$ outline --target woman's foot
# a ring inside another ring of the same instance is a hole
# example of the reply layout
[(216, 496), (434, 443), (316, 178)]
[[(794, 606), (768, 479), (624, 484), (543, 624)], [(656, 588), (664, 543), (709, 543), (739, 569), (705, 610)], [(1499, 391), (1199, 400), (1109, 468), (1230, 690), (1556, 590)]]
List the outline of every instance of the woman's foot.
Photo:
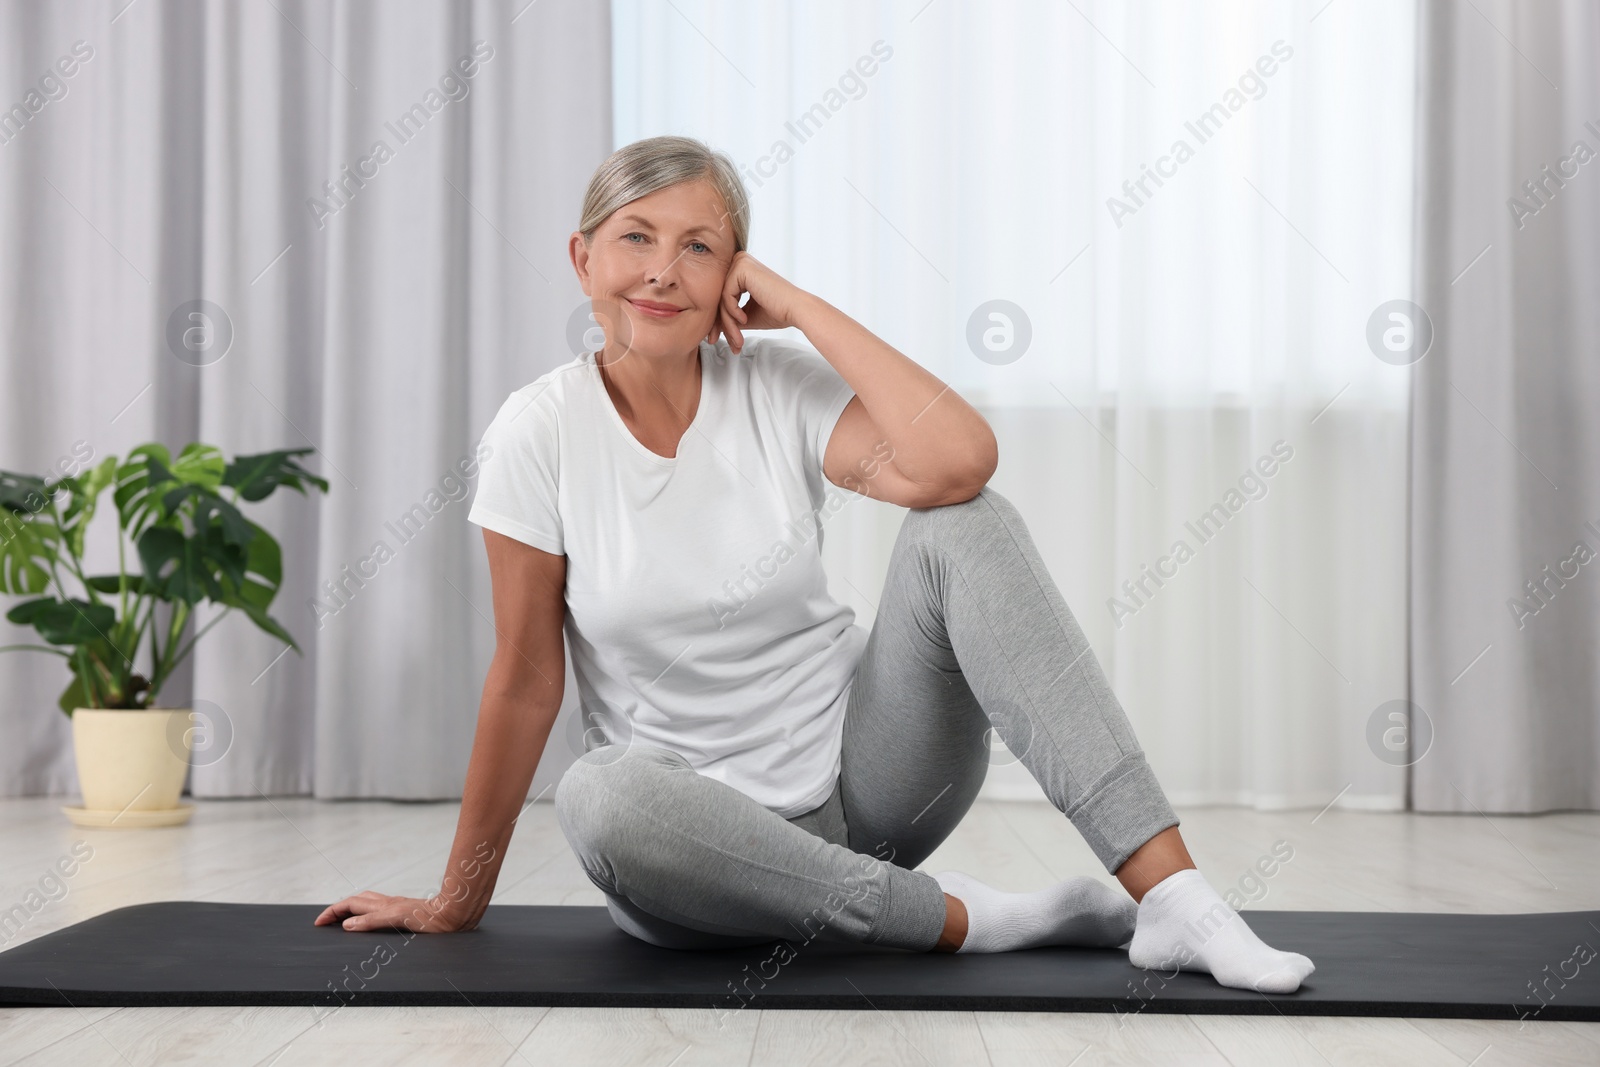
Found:
[(1145, 893), (1137, 908), (1136, 926), (1129, 952), (1130, 962), (1141, 968), (1165, 970), (1180, 969), (1210, 973), (1221, 985), (1270, 993), (1293, 993), (1314, 970), (1314, 963), (1301, 954), (1276, 950), (1265, 944), (1250, 930), (1243, 917), (1226, 904), (1196, 868), (1189, 868), (1168, 876)]
[(946, 871), (933, 876), (945, 893), (960, 900), (967, 910), (967, 934), (956, 952), (1001, 952), (1044, 946), (1115, 947), (1126, 943), (1134, 934), (1138, 906), (1126, 896), (1089, 877), (1075, 877), (1035, 893), (1011, 893), (997, 890), (959, 871)]

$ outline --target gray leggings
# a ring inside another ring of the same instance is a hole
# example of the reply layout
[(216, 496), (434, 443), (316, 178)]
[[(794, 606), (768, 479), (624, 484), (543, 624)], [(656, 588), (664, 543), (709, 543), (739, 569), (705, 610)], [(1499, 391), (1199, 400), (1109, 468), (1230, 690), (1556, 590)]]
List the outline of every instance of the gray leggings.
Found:
[(787, 820), (732, 787), (700, 774), (681, 756), (654, 746), (609, 745), (588, 751), (564, 774), (554, 795), (559, 824), (591, 881), (605, 893), (611, 917), (623, 931), (657, 946), (685, 949), (746, 947), (782, 939), (849, 941), (925, 951), (936, 945), (946, 919), (943, 892), (931, 875), (914, 869), (944, 841), (968, 811), (985, 777), (992, 751), (986, 736), (991, 726), (1111, 872), (1153, 835), (1178, 822), (1081, 630), (1052, 581), (1016, 508), (987, 487), (969, 502), (909, 511), (895, 543), (876, 619), (853, 678), (843, 729), (840, 777), (821, 807)]

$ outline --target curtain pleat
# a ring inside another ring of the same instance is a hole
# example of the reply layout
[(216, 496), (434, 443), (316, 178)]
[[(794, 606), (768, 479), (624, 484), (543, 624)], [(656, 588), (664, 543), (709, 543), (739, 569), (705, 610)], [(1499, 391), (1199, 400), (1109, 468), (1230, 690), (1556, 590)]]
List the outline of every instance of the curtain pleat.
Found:
[(1437, 332), (1433, 352), (1415, 367), (1411, 552), (1413, 700), (1433, 719), (1433, 749), (1415, 764), (1415, 805), (1420, 811), (1536, 812), (1600, 807), (1600, 578), (1600, 436), (1592, 405), (1600, 390), (1600, 245), (1600, 85), (1592, 63), (1600, 42), (1600, 10), (1582, 1), (1532, 6), (1497, 1), (1470, 8), (1428, 0), (1422, 5), (1422, 45), (1418, 263), (1421, 297)]
[[(0, 379), (8, 383), (0, 432), (0, 467), (41, 473), (89, 448), (96, 460), (154, 439), (175, 450), (198, 438), (232, 455), (309, 446), (306, 465), (331, 483), (327, 495), (282, 491), (245, 511), (281, 541), (286, 575), (272, 612), (297, 639), (300, 656), (235, 612), (209, 632), (159, 702), (196, 709), (200, 731), (189, 787), (196, 796), (459, 797), (485, 674), (496, 642), (482, 533), (466, 521), (480, 434), (508, 393), (570, 358), (566, 326), (582, 295), (565, 256), (585, 182), (611, 148), (610, 15), (604, 4), (267, 2), (110, 1), (101, 5), (0, 5), (1, 86), (28, 85), (81, 40), (94, 54), (0, 152)], [(11, 794), (76, 792), (69, 722), (54, 706), (67, 677), (58, 658), (13, 652), (0, 657), (0, 788)], [(169, 316), (195, 299), (215, 306), (213, 347), (180, 359), (167, 339)], [(117, 569), (114, 518), (104, 511), (89, 533), (91, 573)], [(575, 755), (557, 736), (547, 749), (534, 788), (550, 785)], [(6, 623), (1, 639), (30, 633)], [(200, 610), (188, 633), (213, 619)]]

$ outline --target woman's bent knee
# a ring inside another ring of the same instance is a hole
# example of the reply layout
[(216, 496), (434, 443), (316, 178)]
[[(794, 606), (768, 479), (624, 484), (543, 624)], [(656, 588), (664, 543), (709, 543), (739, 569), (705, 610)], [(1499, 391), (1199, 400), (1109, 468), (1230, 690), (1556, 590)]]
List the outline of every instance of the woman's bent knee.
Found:
[(1010, 500), (991, 487), (985, 486), (974, 497), (962, 502), (933, 507), (910, 509), (904, 524), (925, 537), (929, 531), (969, 530), (980, 536), (997, 533), (1022, 523), (1020, 514)]
[(687, 761), (675, 752), (648, 746), (606, 746), (585, 752), (559, 779), (554, 798), (558, 823), (575, 850), (602, 850), (614, 844), (619, 832), (630, 826), (633, 816), (658, 802), (667, 785), (663, 773), (688, 767)]

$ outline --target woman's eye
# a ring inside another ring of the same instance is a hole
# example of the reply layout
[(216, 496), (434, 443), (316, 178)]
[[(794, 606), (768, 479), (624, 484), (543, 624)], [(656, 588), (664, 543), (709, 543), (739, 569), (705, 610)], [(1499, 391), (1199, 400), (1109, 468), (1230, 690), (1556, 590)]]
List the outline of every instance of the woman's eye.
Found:
[[(695, 248), (698, 253), (708, 253), (712, 250), (709, 246), (702, 242), (691, 242), (691, 247)], [(637, 237), (644, 239), (644, 235), (637, 232), (631, 232), (624, 235), (622, 239), (627, 243), (639, 244), (630, 239)]]

